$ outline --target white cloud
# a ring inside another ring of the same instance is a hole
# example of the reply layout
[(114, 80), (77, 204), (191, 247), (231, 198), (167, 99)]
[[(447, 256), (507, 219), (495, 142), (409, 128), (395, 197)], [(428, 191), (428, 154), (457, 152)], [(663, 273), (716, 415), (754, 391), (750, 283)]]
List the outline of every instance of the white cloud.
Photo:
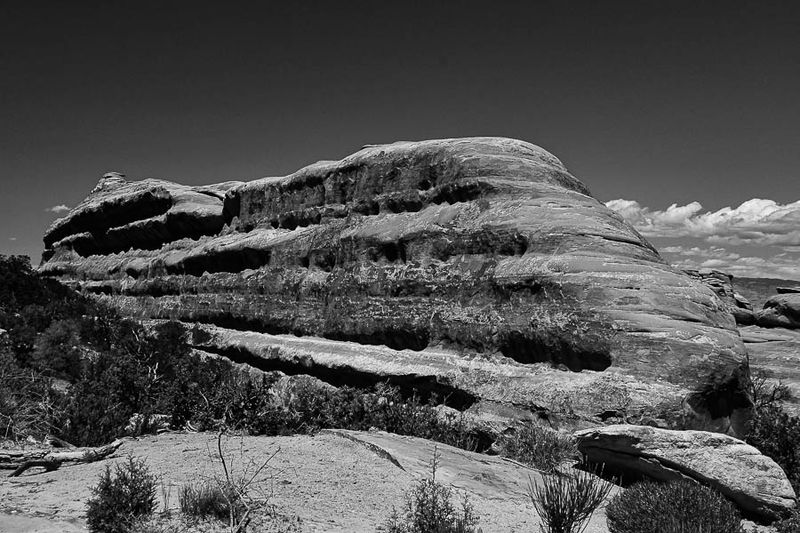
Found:
[(56, 205), (45, 209), (46, 212), (50, 212), (58, 214), (69, 212), (71, 208), (70, 207), (63, 204), (59, 204), (61, 205)]
[(716, 246), (701, 247), (668, 246), (661, 249), (662, 254), (676, 267), (690, 269), (699, 269), (706, 268), (720, 270), (738, 277), (768, 277), (800, 280), (800, 258), (787, 253), (780, 253), (767, 257), (745, 256)]
[(703, 211), (702, 205), (696, 201), (683, 206), (672, 205), (663, 210), (653, 210), (631, 200), (618, 199), (605, 203), (608, 207), (618, 212), (644, 235), (650, 237), (692, 237), (705, 238), (708, 242), (718, 244), (741, 245), (750, 244), (783, 246), (792, 249), (800, 245), (800, 201), (783, 205), (779, 204), (772, 200), (760, 199), (751, 199), (734, 208), (726, 207), (716, 211)]
[(17, 239), (17, 237), (11, 237), (10, 236), (9, 241), (16, 241)]

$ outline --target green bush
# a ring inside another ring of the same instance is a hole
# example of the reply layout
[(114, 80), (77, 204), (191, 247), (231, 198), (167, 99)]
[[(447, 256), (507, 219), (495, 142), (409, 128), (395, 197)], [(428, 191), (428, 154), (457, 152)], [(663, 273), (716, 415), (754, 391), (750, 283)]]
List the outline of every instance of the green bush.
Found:
[(576, 470), (574, 471), (556, 471), (551, 475), (544, 476), (541, 483), (529, 480), (529, 496), (536, 511), (542, 522), (541, 531), (548, 533), (580, 533), (594, 512), (602, 503), (608, 495), (613, 485), (603, 480), (599, 476), (587, 471)]
[(535, 425), (525, 425), (511, 432), (501, 435), (497, 442), (501, 455), (508, 457), (526, 464), (545, 472), (553, 472), (566, 461), (578, 458), (578, 452), (574, 441), (568, 436), (548, 428)]
[(633, 485), (613, 498), (606, 509), (608, 528), (613, 533), (740, 533), (740, 518), (737, 508), (715, 490), (690, 481), (676, 481), (665, 483), (645, 481)]
[(156, 477), (150, 473), (144, 461), (129, 457), (127, 462), (116, 464), (113, 474), (108, 465), (92, 492), (92, 497), (89, 501), (86, 517), (90, 531), (100, 533), (127, 533), (137, 521), (152, 514), (155, 508), (156, 492)]
[(475, 533), (478, 519), (466, 494), (458, 508), (453, 502), (453, 494), (451, 488), (437, 482), (435, 478), (438, 458), (435, 451), (431, 469), (431, 477), (419, 481), (407, 492), (402, 514), (394, 511), (386, 524), (384, 529), (389, 533)]

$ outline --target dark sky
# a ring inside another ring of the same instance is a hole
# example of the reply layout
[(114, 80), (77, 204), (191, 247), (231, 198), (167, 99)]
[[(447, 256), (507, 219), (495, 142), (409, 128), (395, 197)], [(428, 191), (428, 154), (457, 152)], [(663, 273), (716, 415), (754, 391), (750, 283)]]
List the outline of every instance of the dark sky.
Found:
[(38, 260), (43, 230), (57, 216), (44, 210), (57, 204), (76, 205), (107, 170), (118, 170), (133, 178), (155, 176), (192, 184), (284, 174), (319, 159), (338, 159), (368, 143), (456, 136), (497, 135), (526, 139), (551, 151), (603, 201), (624, 197), (654, 208), (697, 201), (710, 211), (758, 197), (784, 204), (800, 200), (800, 7), (798, 2), (556, 1), (487, 2), (288, 1), (247, 4), (232, 2), (40, 2), (19, 0), (0, 3), (0, 253), (28, 253)]

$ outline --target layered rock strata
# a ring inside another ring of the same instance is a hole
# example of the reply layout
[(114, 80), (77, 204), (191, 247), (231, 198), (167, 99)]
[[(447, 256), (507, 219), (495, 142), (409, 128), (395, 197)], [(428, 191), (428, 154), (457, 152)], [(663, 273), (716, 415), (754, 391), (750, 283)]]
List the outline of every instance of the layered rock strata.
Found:
[[(632, 416), (649, 417), (659, 424), (739, 432), (751, 405), (742, 385), (744, 352), (730, 309), (708, 286), (665, 263), (641, 235), (596, 199), (553, 155), (529, 143), (499, 137), (397, 143), (367, 147), (341, 161), (317, 163), (288, 176), (199, 188), (152, 180), (130, 183), (113, 176), (48, 231), (42, 271), (104, 298), (127, 314), (147, 318), (172, 318), (199, 324), (202, 349), (235, 352), (265, 368), (312, 372), (333, 381), (396, 379), (440, 389), (468, 405), (489, 401), (495, 408), (533, 411), (592, 420)], [(596, 403), (595, 381), (623, 383), (621, 393)], [(570, 401), (540, 405), (541, 398), (562, 393)], [(411, 361), (425, 360), (424, 370)]]

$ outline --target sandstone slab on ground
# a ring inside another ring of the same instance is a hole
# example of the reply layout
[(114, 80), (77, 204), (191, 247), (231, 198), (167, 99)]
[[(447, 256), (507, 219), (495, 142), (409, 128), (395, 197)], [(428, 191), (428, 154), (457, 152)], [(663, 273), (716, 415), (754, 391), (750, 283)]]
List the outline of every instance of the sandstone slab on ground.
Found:
[(795, 508), (796, 496), (783, 470), (770, 458), (762, 454), (755, 448), (730, 436), (700, 431), (677, 431), (630, 425), (613, 425), (576, 432), (579, 450), (591, 461), (605, 464), (614, 469), (633, 475), (641, 475), (660, 480), (670, 480), (684, 478), (692, 479), (715, 488), (741, 508), (744, 512), (767, 519), (774, 519), (777, 514)]

